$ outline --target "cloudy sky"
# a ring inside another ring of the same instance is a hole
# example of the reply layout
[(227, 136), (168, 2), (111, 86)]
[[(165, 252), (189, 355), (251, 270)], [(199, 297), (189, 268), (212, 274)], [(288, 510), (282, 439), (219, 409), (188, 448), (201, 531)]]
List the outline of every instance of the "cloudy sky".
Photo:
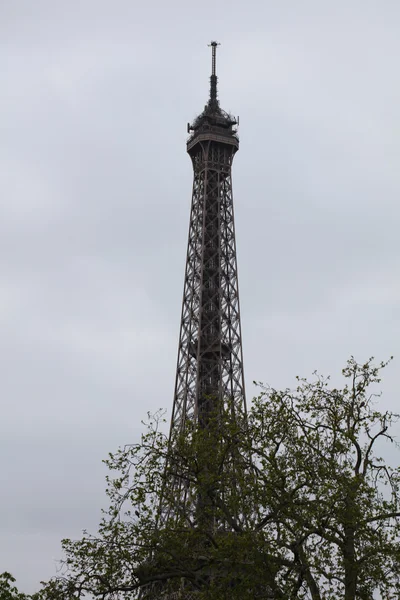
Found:
[(240, 116), (241, 147), (234, 164), (234, 187), (245, 365), (248, 395), (254, 394), (253, 379), (277, 386), (291, 386), (296, 374), (337, 373), (352, 353), (361, 361), (373, 354), (380, 359), (397, 357), (384, 378), (382, 406), (397, 407), (400, 334), (400, 170), (400, 87), (398, 70), (400, 5), (397, 0), (292, 0), (170, 1), (95, 0), (54, 2), (50, 0), (0, 2), (0, 398), (0, 569), (13, 572), (24, 592), (34, 592), (40, 580), (54, 575), (62, 537), (77, 537), (83, 528), (95, 530), (105, 498), (103, 458), (118, 446), (138, 439), (146, 412), (161, 407), (171, 409), (191, 191), (191, 164), (185, 152), (186, 124), (205, 106), (211, 58), (206, 44), (213, 38), (223, 42), (217, 57), (221, 106)]

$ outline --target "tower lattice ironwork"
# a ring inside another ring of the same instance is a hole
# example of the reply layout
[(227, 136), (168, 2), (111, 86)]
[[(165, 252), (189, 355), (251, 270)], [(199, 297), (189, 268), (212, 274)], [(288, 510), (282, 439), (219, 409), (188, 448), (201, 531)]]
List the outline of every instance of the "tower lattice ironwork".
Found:
[[(212, 71), (210, 79), (210, 95), (203, 111), (188, 127), (187, 151), (192, 161), (194, 177), (189, 229), (174, 398), (169, 442), (172, 446), (181, 433), (185, 435), (187, 423), (208, 429), (209, 417), (225, 407), (242, 415), (246, 412), (237, 266), (232, 185), (232, 161), (240, 145), (237, 130), (238, 120), (220, 108), (217, 93), (216, 57), (217, 42), (211, 42), (212, 54)], [(185, 477), (176, 474), (179, 469), (175, 463), (172, 469), (166, 469), (163, 493), (161, 497), (158, 523), (159, 529), (168, 526), (183, 514), (196, 522), (200, 521), (204, 505), (200, 491), (192, 489)], [(163, 598), (170, 600), (181, 598), (192, 600), (198, 597), (183, 577), (180, 591), (168, 592), (164, 585), (155, 583), (142, 590), (141, 599)], [(212, 516), (206, 526), (227, 530), (221, 520), (216, 524)], [(237, 467), (233, 456), (231, 463), (232, 475)]]
[(215, 403), (227, 400), (245, 410), (245, 395), (235, 233), (231, 170), (233, 159), (240, 145), (237, 131), (238, 121), (220, 108), (217, 92), (216, 57), (217, 42), (211, 42), (212, 54), (212, 68), (209, 99), (203, 111), (188, 128), (187, 151), (191, 157), (194, 175), (180, 331), (175, 389), (171, 425), (171, 433), (182, 431), (188, 419), (197, 420), (200, 425), (206, 423), (207, 415), (214, 407)]

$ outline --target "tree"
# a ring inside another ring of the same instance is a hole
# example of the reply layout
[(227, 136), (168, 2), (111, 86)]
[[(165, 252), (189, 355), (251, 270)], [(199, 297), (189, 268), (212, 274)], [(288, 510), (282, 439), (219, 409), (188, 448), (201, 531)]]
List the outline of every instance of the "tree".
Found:
[[(377, 592), (387, 600), (400, 597), (400, 469), (391, 467), (382, 456), (385, 444), (394, 449), (396, 445), (390, 429), (399, 416), (387, 411), (380, 413), (375, 389), (386, 362), (374, 367), (372, 359), (360, 366), (352, 357), (343, 371), (346, 383), (342, 389), (332, 388), (330, 380), (316, 375), (312, 382), (299, 378), (297, 389), (280, 391), (262, 387), (247, 416), (234, 414), (229, 408), (214, 415), (205, 430), (188, 423), (187, 429), (170, 444), (159, 428), (164, 416), (159, 412), (150, 421), (140, 443), (120, 450), (106, 461), (114, 476), (108, 478), (109, 510), (105, 513), (97, 537), (86, 534), (78, 541), (64, 540), (64, 575), (48, 584), (43, 591), (43, 598), (63, 599), (90, 596), (107, 599), (136, 598), (147, 589), (174, 592), (191, 590), (192, 598), (243, 600), (270, 598), (286, 600), (371, 600)], [(184, 484), (193, 502), (181, 504), (177, 486)], [(170, 513), (160, 512), (160, 507), (171, 507)]]
[(0, 574), (0, 600), (37, 600), (37, 595), (30, 596), (20, 593), (15, 585), (16, 580), (10, 573), (6, 571)]

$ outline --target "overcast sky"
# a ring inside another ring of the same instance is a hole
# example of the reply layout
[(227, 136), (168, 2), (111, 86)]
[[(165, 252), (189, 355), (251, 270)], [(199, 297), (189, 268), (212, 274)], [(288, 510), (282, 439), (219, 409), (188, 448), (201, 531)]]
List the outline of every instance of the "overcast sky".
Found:
[(235, 159), (233, 178), (247, 396), (254, 395), (253, 379), (276, 386), (292, 386), (296, 374), (338, 373), (351, 353), (361, 361), (372, 355), (382, 360), (394, 353), (396, 360), (387, 370), (381, 407), (397, 408), (400, 334), (400, 168), (400, 90), (398, 60), (400, 53), (400, 5), (398, 0), (299, 0), (105, 1), (3, 0), (0, 4), (0, 306), (0, 571), (11, 570), (23, 591), (32, 592), (55, 572), (62, 537), (77, 537), (83, 528), (95, 531), (105, 499), (103, 458), (118, 446), (138, 439), (146, 412), (172, 404), (191, 190), (191, 164), (185, 150), (186, 123), (201, 111), (207, 99), (211, 38), (223, 42), (218, 53), (219, 94), (222, 107), (240, 116), (240, 150)]

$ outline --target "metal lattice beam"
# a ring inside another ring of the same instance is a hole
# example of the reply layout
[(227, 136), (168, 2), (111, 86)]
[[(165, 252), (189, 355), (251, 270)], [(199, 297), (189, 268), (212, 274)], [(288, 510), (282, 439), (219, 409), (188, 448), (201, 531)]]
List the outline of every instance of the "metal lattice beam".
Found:
[(207, 409), (207, 398), (214, 397), (233, 400), (243, 406), (245, 401), (237, 268), (231, 171), (233, 157), (238, 145), (211, 140), (203, 140), (190, 149), (194, 171), (194, 179), (180, 333), (174, 401), (171, 425), (171, 433), (182, 430), (187, 419), (198, 419)]

